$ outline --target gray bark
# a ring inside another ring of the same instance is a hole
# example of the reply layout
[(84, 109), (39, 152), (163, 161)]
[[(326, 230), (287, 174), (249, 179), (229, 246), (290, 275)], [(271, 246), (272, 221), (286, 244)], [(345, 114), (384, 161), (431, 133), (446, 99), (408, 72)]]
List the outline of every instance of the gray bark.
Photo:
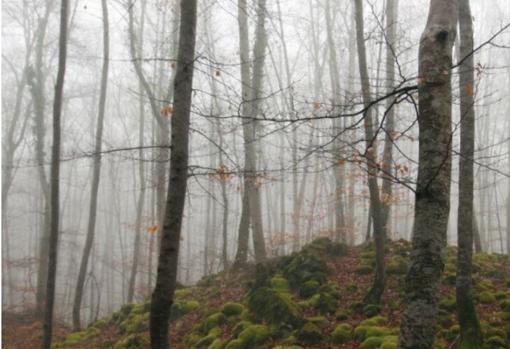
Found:
[(61, 124), (62, 104), (67, 52), (67, 38), (68, 34), (67, 29), (69, 6), (68, 0), (62, 0), (61, 5), (59, 44), (58, 70), (55, 88), (55, 93), (53, 107), (53, 137), (50, 184), (51, 202), (50, 231), (48, 245), (48, 268), (46, 284), (46, 299), (43, 326), (43, 334), (42, 349), (51, 349), (53, 322), (53, 316), (56, 284), (57, 258), (59, 231), (59, 195), (61, 132)]
[(156, 285), (152, 296), (150, 314), (150, 329), (151, 349), (169, 349), (169, 340), (168, 331), (170, 311), (172, 305), (177, 279), (177, 271), (183, 214), (186, 194), (188, 171), (189, 136), (193, 75), (195, 55), (196, 28), (197, 16), (197, 0), (180, 0), (181, 16), (177, 66), (177, 70), (174, 85), (174, 112), (171, 121), (171, 145), (170, 172), (165, 213), (161, 239)]
[(94, 156), (93, 163), (93, 172), (89, 211), (89, 216), (86, 240), (79, 269), (73, 306), (73, 327), (76, 332), (80, 329), (80, 313), (84, 287), (90, 255), (93, 245), (95, 234), (97, 211), (97, 206), (101, 167), (101, 157), (105, 110), (107, 90), (109, 62), (109, 33), (108, 10), (106, 0), (102, 0), (103, 30), (103, 63), (100, 90), (98, 116), (96, 128)]
[(432, 349), (436, 332), (438, 285), (444, 266), (443, 253), (445, 248), (448, 219), (450, 208), (451, 152), (451, 82), (452, 48), (455, 40), (458, 9), (458, 1), (431, 0), (427, 24), (422, 35), (419, 50), (419, 81), (418, 85), (419, 99), (419, 160), (415, 207), (415, 215), (410, 268), (406, 277), (405, 300), (405, 308), (401, 322), (399, 344), (399, 349)]

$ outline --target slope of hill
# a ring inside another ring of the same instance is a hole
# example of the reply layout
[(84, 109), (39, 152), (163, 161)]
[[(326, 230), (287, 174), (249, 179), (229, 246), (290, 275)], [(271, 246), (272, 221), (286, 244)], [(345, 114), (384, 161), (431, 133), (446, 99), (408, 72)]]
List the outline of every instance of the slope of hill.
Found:
[[(360, 302), (371, 284), (374, 254), (372, 245), (352, 248), (321, 238), (307, 245), (298, 253), (278, 258), (239, 273), (223, 273), (202, 280), (197, 286), (179, 289), (176, 293), (176, 302), (172, 309), (171, 335), (173, 348), (241, 349), (262, 348), (275, 349), (330, 348), (394, 349), (396, 345), (403, 298), (404, 283), (410, 245), (405, 241), (391, 242), (387, 249), (387, 285), (381, 305), (363, 306)], [(500, 255), (477, 254), (474, 258), (474, 270), (475, 296), (485, 338), (485, 349), (510, 348), (510, 257)], [(54, 348), (112, 348), (117, 349), (148, 348), (148, 304), (127, 304), (110, 317), (99, 321), (81, 332), (72, 333), (56, 344)], [(458, 337), (459, 329), (455, 314), (455, 248), (448, 248), (447, 262), (440, 290), (440, 305), (436, 349), (452, 348)]]

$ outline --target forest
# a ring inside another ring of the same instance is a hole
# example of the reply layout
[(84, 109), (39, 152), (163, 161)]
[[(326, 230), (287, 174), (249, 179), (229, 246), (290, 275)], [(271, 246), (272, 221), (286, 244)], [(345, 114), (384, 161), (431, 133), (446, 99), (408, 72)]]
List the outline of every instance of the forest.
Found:
[(1, 237), (2, 349), (327, 349), (510, 349), (510, 1), (502, 0), (2, 0), (2, 138)]

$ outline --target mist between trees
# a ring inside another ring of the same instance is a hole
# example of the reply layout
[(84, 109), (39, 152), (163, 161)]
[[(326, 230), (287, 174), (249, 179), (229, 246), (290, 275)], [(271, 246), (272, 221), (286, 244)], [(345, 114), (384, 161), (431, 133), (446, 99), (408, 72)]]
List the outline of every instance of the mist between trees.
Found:
[[(54, 317), (78, 329), (114, 311), (127, 302), (138, 302), (150, 297), (155, 286), (164, 221), (181, 231), (176, 281), (189, 286), (207, 275), (291, 253), (321, 235), (353, 246), (375, 239), (378, 259), (384, 258), (384, 240), (412, 239), (431, 227), (451, 245), (464, 244), (465, 249), (508, 254), (510, 249), (510, 7), (506, 0), (471, 0), (471, 14), (462, 11), (469, 1), (430, 1), (362, 0), (281, 0), (197, 1), (196, 30), (191, 27), (192, 2), (169, 0), (68, 1), (66, 26), (58, 28), (63, 12), (58, 0), (19, 1), (7, 0), (3, 2), (2, 107), (2, 311), (12, 313), (32, 312), (42, 317), (45, 312), (51, 232), (58, 212), (58, 260), (56, 272)], [(61, 107), (59, 169), (60, 209), (52, 214), (52, 128), (57, 74), (63, 28), (67, 35), (67, 60)], [(415, 200), (425, 194), (444, 205), (444, 209), (415, 222)], [(377, 302), (384, 289), (384, 265), (378, 264), (374, 286), (364, 301)], [(450, 28), (434, 37), (450, 46), (449, 57), (426, 38), (435, 25)], [(185, 199), (181, 222), (174, 222), (168, 212), (180, 198)], [(170, 166), (171, 157), (180, 158), (186, 149), (186, 173)], [(433, 79), (448, 85), (444, 91), (424, 91)], [(472, 240), (458, 241), (458, 229), (471, 230)], [(425, 161), (418, 147), (420, 139), (433, 159)], [(457, 210), (463, 200), (474, 203), (470, 211)], [(470, 193), (459, 187), (459, 180), (475, 189)], [(412, 348), (410, 338), (401, 341), (401, 348)], [(191, 36), (179, 45), (180, 31), (186, 34)], [(182, 103), (188, 88), (192, 104)], [(189, 133), (185, 115), (190, 114)], [(438, 116), (428, 120), (418, 115)]]

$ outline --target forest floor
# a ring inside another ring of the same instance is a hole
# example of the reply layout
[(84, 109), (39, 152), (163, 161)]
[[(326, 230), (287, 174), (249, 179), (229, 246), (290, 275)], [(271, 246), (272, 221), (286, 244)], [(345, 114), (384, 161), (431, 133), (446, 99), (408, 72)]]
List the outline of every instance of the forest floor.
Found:
[[(301, 252), (269, 261), (263, 265), (246, 267), (242, 272), (222, 273), (202, 279), (196, 286), (178, 289), (172, 311), (171, 337), (173, 348), (240, 349), (262, 348), (287, 349), (312, 348), (395, 349), (403, 304), (404, 284), (410, 246), (404, 241), (388, 243), (386, 254), (388, 277), (385, 291), (380, 305), (362, 305), (361, 300), (370, 287), (373, 278), (374, 252), (371, 245), (348, 248), (325, 239), (319, 239), (306, 246)], [(484, 349), (510, 349), (510, 257), (493, 254), (475, 254), (474, 259), (474, 292), (485, 340)], [(54, 348), (87, 349), (91, 348), (110, 349), (148, 348), (148, 318), (149, 302), (142, 304), (128, 304), (109, 317), (92, 324), (82, 332), (68, 333), (65, 327), (57, 326)], [(458, 339), (459, 327), (456, 317), (455, 288), (455, 270), (456, 248), (448, 248), (445, 270), (441, 281), (437, 339), (435, 347), (439, 349), (452, 348)], [(3, 322), (3, 349), (38, 348), (40, 343), (40, 324), (6, 318)]]

